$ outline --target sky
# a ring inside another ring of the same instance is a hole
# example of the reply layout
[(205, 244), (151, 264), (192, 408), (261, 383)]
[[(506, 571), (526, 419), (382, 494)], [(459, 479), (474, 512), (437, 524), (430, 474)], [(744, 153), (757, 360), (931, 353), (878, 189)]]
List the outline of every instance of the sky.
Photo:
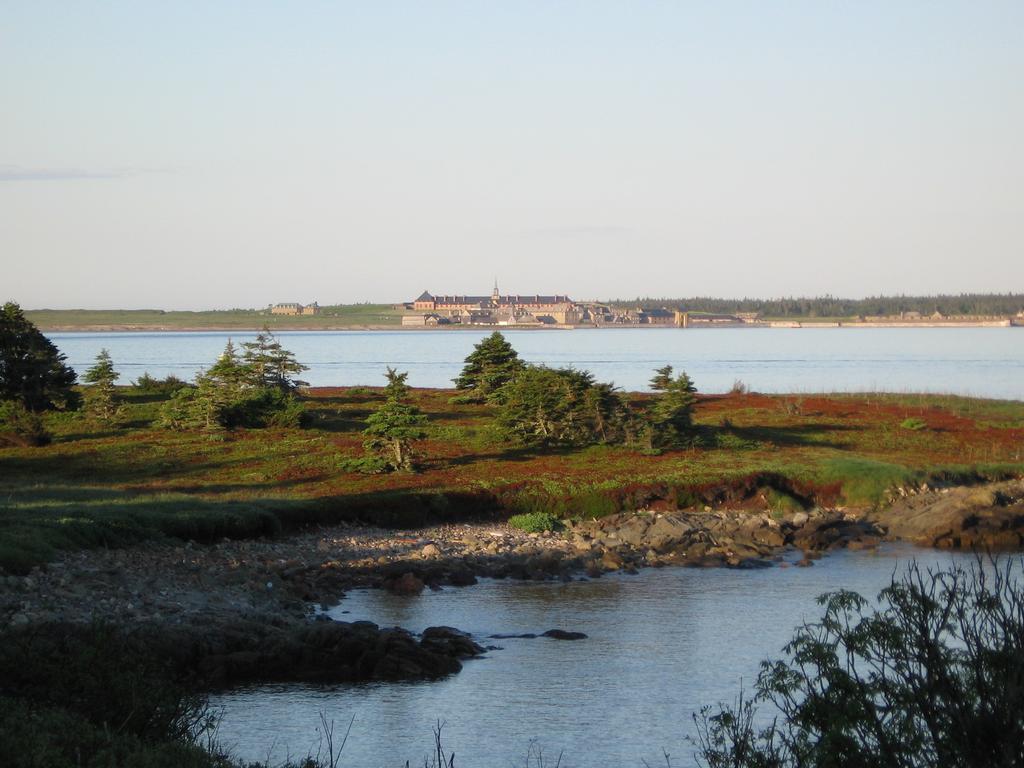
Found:
[(496, 278), (503, 293), (566, 293), (574, 298), (919, 294), (1024, 290), (1024, 2), (791, 1), (621, 2), (546, 0), (439, 2), (57, 2), (0, 0), (0, 297), (28, 308), (232, 308), (289, 301), (331, 303), (410, 300), (421, 292), (488, 294)]

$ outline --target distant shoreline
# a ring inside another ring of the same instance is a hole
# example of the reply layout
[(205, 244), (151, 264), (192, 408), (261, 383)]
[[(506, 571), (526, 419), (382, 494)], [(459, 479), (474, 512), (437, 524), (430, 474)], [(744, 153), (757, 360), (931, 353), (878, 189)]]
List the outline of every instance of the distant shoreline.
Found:
[[(1015, 328), (1024, 326), (1008, 319), (1004, 321), (950, 322), (882, 322), (778, 320), (749, 323), (700, 323), (688, 328), (663, 325), (568, 325), (548, 326), (522, 325), (460, 325), (425, 327), (414, 327), (398, 325), (342, 325), (300, 326), (274, 325), (271, 330), (277, 332), (339, 332), (343, 331), (424, 332), (437, 331), (452, 332), (475, 331), (546, 331), (653, 330), (678, 331), (737, 329), (823, 329), (962, 328)], [(208, 326), (182, 327), (151, 325), (59, 325), (37, 324), (41, 331), (55, 333), (254, 333), (263, 329), (263, 325), (241, 326)]]

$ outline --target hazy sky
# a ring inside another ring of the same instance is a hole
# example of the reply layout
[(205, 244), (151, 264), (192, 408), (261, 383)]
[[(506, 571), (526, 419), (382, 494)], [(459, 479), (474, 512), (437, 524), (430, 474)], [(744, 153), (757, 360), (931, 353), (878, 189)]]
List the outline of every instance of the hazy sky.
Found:
[(944, 2), (594, 2), (181, 2), (0, 2), (0, 296), (28, 307), (233, 307), (292, 301), (410, 300), (421, 291), (488, 293), (496, 276), (504, 292), (563, 292), (577, 298), (647, 295), (788, 295), (1024, 291), (1024, 1)]

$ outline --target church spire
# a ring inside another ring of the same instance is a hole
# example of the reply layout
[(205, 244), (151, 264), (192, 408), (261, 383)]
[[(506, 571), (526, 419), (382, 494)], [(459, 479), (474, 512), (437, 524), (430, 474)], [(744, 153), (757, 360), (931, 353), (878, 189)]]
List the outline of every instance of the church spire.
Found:
[(500, 297), (498, 283), (497, 279), (495, 277), (493, 290), (492, 294), (492, 298), (496, 303)]

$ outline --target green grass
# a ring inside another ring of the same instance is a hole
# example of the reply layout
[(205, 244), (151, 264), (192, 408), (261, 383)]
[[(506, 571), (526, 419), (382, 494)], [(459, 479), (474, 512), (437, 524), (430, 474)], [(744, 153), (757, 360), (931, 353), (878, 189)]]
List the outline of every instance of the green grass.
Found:
[(915, 470), (904, 465), (856, 456), (830, 458), (823, 467), (823, 476), (825, 480), (840, 483), (842, 490), (842, 500), (851, 505), (865, 504), (874, 506), (881, 503), (887, 491), (891, 488), (919, 481), (923, 474), (923, 470)]
[[(203, 541), (264, 536), (310, 524), (352, 520), (402, 527), (470, 517), (542, 513), (558, 518), (593, 517), (660, 504), (695, 506), (720, 502), (761, 509), (787, 509), (814, 503), (874, 506), (894, 487), (935, 477), (972, 479), (1024, 472), (1024, 403), (913, 396), (800, 396), (800, 409), (783, 407), (793, 398), (746, 394), (701, 398), (695, 414), (702, 447), (651, 455), (615, 445), (549, 452), (526, 451), (508, 443), (494, 430), (489, 406), (452, 403), (448, 390), (413, 390), (412, 399), (429, 416), (428, 437), (419, 447), (423, 468), (420, 473), (373, 474), (357, 471), (365, 419), (380, 400), (380, 390), (362, 387), (315, 390), (303, 403), (313, 418), (311, 429), (240, 430), (222, 435), (165, 432), (152, 427), (163, 397), (124, 389), (126, 422), (118, 427), (100, 427), (77, 413), (49, 413), (45, 419), (55, 441), (44, 448), (0, 448), (0, 567), (21, 573), (64, 549), (124, 545), (154, 537)], [(900, 424), (912, 418), (928, 423), (928, 430), (903, 429)]]
[(919, 431), (927, 428), (927, 423), (921, 419), (912, 417), (910, 417), (901, 422), (900, 427), (903, 429), (914, 431)]
[(513, 527), (528, 533), (539, 533), (547, 531), (554, 531), (559, 530), (562, 526), (560, 519), (554, 515), (544, 512), (533, 512), (510, 516), (507, 523)]
[(273, 329), (304, 329), (333, 328), (352, 326), (400, 326), (402, 316), (409, 313), (390, 304), (323, 305), (319, 314), (311, 316), (272, 315), (265, 309), (244, 309), (197, 311), (167, 311), (152, 309), (128, 310), (26, 310), (26, 317), (42, 330), (99, 328), (156, 329), (257, 329), (265, 325)]

